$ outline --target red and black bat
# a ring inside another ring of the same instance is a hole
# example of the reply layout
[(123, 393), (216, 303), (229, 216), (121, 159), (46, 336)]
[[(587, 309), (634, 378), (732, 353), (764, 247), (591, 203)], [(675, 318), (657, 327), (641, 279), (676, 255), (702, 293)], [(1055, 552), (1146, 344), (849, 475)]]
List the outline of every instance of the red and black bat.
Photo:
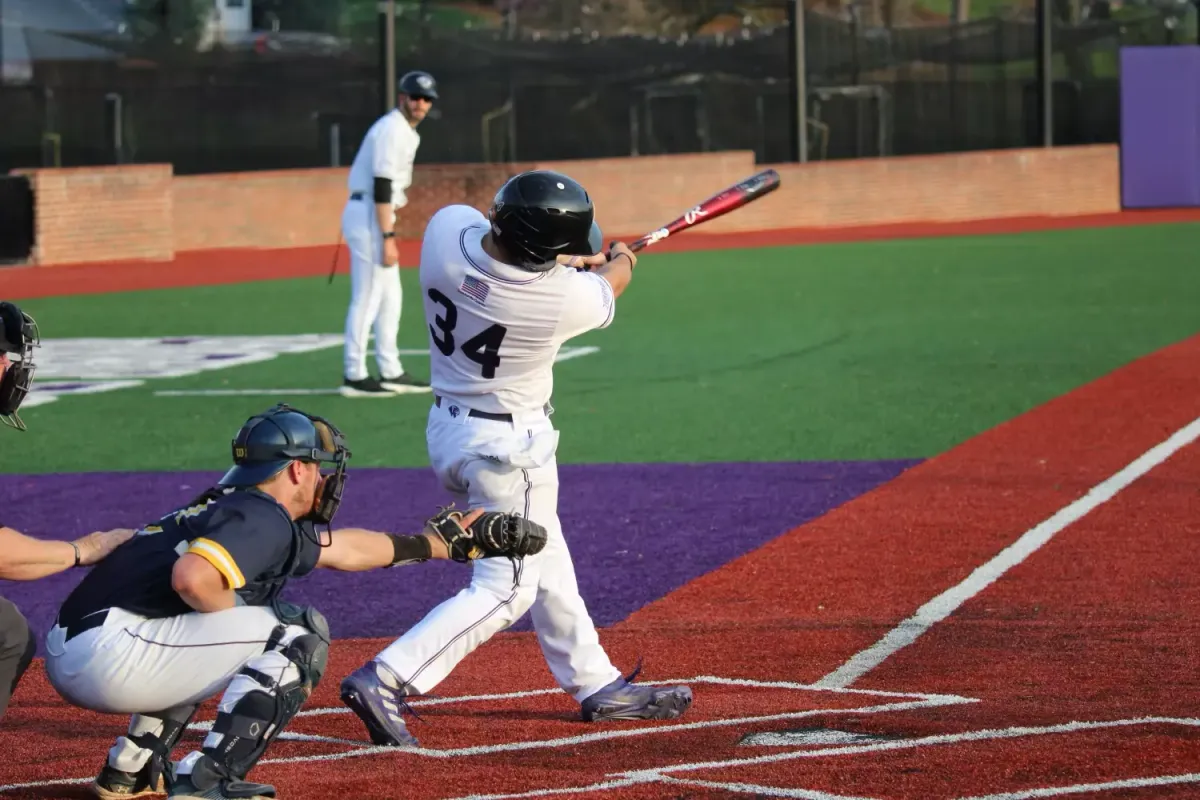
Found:
[(630, 249), (635, 252), (687, 229), (700, 225), (751, 203), (779, 188), (782, 180), (775, 169), (766, 169), (724, 190), (709, 198), (666, 225), (641, 237), (629, 245)]

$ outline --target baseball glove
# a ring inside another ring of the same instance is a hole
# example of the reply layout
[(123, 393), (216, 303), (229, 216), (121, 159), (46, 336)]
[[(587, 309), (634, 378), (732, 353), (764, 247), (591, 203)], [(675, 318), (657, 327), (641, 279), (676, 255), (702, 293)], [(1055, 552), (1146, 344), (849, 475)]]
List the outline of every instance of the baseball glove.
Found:
[(464, 515), (451, 506), (442, 509), (427, 521), (427, 526), (437, 534), (446, 545), (451, 558), (457, 562), (464, 563), (477, 559), (503, 556), (513, 558), (536, 554), (544, 548), (547, 540), (547, 532), (544, 527), (517, 514), (494, 512), (485, 512), (466, 528), (460, 523)]

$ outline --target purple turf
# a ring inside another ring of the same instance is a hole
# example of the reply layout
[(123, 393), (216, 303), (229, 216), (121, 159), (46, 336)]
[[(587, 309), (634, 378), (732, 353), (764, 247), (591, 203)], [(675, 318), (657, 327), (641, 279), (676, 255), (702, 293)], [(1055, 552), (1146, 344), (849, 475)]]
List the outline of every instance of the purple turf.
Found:
[[(560, 513), (576, 567), (580, 589), (598, 626), (610, 625), (657, 598), (898, 475), (915, 460), (875, 462), (801, 462), (791, 463), (572, 465), (560, 467)], [(102, 473), (26, 476), (0, 475), (0, 501), (5, 524), (40, 537), (72, 538), (93, 530), (142, 525), (190, 499), (221, 473)], [(288, 585), (287, 596), (295, 602), (315, 605), (328, 617), (336, 638), (395, 636), (419, 620), (424, 613), (468, 583), (470, 567), (446, 562), (432, 562), (398, 569), (349, 574), (322, 570)], [(337, 524), (400, 532), (416, 532), (424, 519), (449, 500), (428, 469), (362, 469), (352, 471)], [(82, 576), (72, 571), (35, 582), (0, 582), (0, 593), (19, 605), (41, 636), (51, 626), (59, 603)], [(513, 628), (529, 629), (528, 615)]]

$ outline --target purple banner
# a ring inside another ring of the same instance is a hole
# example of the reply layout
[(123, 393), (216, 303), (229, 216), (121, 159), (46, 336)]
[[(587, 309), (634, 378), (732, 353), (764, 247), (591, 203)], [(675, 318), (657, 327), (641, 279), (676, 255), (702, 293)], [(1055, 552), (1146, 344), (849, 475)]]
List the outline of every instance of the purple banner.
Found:
[(1127, 208), (1200, 207), (1200, 46), (1184, 46), (1122, 47), (1121, 52), (1120, 79), (1121, 105), (1121, 175), (1122, 207)]

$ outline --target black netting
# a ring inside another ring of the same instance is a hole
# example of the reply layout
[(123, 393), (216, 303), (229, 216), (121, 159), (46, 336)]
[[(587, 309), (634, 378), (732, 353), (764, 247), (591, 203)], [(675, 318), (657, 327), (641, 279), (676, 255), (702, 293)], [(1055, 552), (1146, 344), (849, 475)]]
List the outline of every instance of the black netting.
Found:
[[(215, 0), (98, 0), (72, 4), (30, 0), (0, 0), (5, 81), (0, 87), (0, 169), (54, 163), (70, 166), (127, 162), (172, 162), (178, 174), (349, 164), (362, 135), (383, 107), (379, 23), (375, 0), (217, 0), (231, 14), (250, 7), (250, 30), (222, 34), (198, 21)], [(464, 162), (602, 157), (749, 148), (767, 163), (791, 158), (794, 84), (788, 55), (793, 36), (784, 2), (703, 0), (502, 0), (474, 3), (399, 2), (396, 29), (397, 73), (420, 67), (438, 77), (443, 99), (422, 129), (421, 162)], [(1036, 145), (1035, 34), (1032, 4), (978, 7), (957, 24), (945, 16), (962, 0), (811, 2), (805, 15), (809, 156), (819, 159)], [(1117, 141), (1119, 46), (1196, 41), (1192, 6), (1119, 6), (1085, 2), (1054, 2), (1055, 137), (1060, 144)]]

